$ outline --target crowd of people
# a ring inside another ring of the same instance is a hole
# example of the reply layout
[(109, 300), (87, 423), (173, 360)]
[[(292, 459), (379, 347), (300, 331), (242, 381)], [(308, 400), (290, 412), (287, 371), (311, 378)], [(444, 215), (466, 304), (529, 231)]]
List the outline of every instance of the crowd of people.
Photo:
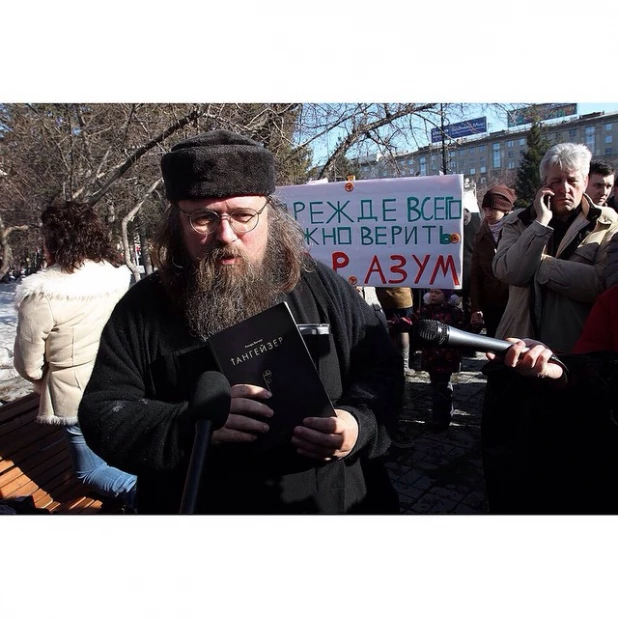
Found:
[[(483, 457), (490, 507), (493, 512), (618, 512), (613, 441), (614, 356), (618, 349), (618, 330), (613, 319), (618, 300), (618, 215), (614, 209), (614, 169), (594, 160), (585, 145), (566, 143), (549, 147), (540, 164), (541, 184), (531, 205), (515, 210), (515, 191), (500, 183), (483, 193), (480, 222), (464, 227), (465, 255), (461, 290), (431, 288), (423, 295), (401, 287), (376, 288), (384, 317), (370, 307), (348, 282), (308, 255), (302, 230), (275, 195), (274, 156), (259, 143), (230, 131), (214, 130), (177, 143), (160, 160), (168, 207), (156, 241), (157, 271), (129, 288), (129, 271), (116, 260), (101, 222), (91, 207), (72, 203), (50, 206), (41, 216), (46, 269), (26, 279), (17, 290), (18, 326), (15, 348), (15, 367), (41, 395), (38, 421), (63, 425), (79, 479), (100, 494), (121, 501), (139, 514), (179, 512), (191, 455), (203, 437), (195, 428), (205, 421), (214, 423), (214, 401), (224, 402), (226, 417), (213, 428), (207, 462), (198, 488), (195, 513), (293, 514), (398, 513), (398, 500), (384, 463), (398, 421), (406, 375), (413, 375), (412, 358), (419, 345), (410, 334), (419, 320), (433, 320), (460, 329), (512, 342), (504, 357), (488, 354), (486, 395), (483, 413)], [(207, 344), (209, 336), (285, 300), (298, 323), (329, 323), (330, 335), (317, 369), (334, 408), (334, 417), (309, 417), (293, 429), (286, 446), (269, 449), (259, 447), (276, 409), (276, 393), (256, 384), (222, 384), (208, 379), (218, 367)], [(451, 379), (461, 366), (461, 349), (422, 345), (420, 371), (427, 372), (432, 394), (430, 430), (444, 432), (452, 425), (456, 400)], [(575, 473), (569, 440), (585, 434), (591, 462), (583, 471), (581, 496), (566, 496), (562, 478)], [(579, 407), (587, 395), (597, 408), (589, 417)]]

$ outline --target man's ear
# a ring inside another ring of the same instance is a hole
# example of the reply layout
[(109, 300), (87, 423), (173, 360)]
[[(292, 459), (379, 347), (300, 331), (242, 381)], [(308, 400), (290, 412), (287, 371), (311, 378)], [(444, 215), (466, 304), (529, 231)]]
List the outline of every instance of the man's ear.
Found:
[(587, 176), (584, 178), (585, 184), (585, 191), (587, 191), (589, 180), (589, 175), (585, 175)]

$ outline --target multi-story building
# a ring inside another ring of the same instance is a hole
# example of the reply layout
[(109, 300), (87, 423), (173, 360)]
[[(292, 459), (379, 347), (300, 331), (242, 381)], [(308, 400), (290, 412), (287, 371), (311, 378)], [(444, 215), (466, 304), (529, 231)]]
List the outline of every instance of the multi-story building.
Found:
[[(359, 167), (359, 179), (435, 175), (441, 173), (445, 158), (448, 173), (464, 175), (469, 183), (482, 191), (486, 187), (499, 182), (504, 182), (513, 185), (522, 154), (526, 149), (527, 128), (512, 128), (483, 135), (445, 141), (443, 152), (442, 143), (434, 143), (414, 151), (388, 156), (366, 157), (355, 162)], [(618, 164), (618, 112), (607, 113), (596, 112), (568, 120), (542, 122), (542, 135), (552, 144), (564, 142), (584, 143), (591, 151), (594, 157), (605, 160), (616, 168)]]

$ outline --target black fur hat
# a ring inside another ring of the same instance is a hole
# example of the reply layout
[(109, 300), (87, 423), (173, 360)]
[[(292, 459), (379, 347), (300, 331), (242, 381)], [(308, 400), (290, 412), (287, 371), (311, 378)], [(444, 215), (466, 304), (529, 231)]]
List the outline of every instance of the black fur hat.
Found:
[(275, 191), (274, 170), (274, 156), (258, 142), (227, 130), (214, 130), (182, 141), (172, 147), (171, 151), (162, 157), (161, 166), (167, 197), (170, 201), (215, 197), (219, 198), (240, 195), (270, 195)]

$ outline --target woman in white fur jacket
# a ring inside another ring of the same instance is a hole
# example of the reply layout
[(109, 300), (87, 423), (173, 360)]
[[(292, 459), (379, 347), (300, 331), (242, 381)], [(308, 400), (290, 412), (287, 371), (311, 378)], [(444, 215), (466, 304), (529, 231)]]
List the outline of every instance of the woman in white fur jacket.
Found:
[(130, 507), (134, 506), (136, 476), (109, 466), (88, 447), (78, 424), (77, 411), (84, 390), (92, 372), (102, 330), (115, 305), (129, 287), (131, 274), (126, 266), (119, 266), (104, 225), (91, 207), (71, 202), (49, 206), (42, 214), (43, 247), (47, 268), (26, 278), (16, 291), (15, 301), (18, 317), (14, 354), (15, 368), (22, 377), (32, 382), (41, 399), (36, 422), (62, 425), (67, 437), (76, 475), (86, 486), (103, 496), (118, 499)]

